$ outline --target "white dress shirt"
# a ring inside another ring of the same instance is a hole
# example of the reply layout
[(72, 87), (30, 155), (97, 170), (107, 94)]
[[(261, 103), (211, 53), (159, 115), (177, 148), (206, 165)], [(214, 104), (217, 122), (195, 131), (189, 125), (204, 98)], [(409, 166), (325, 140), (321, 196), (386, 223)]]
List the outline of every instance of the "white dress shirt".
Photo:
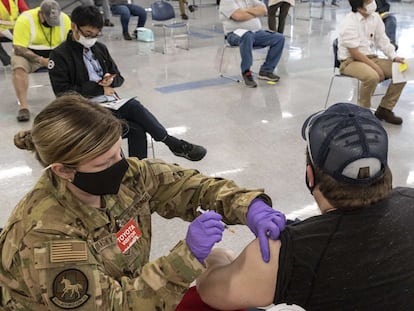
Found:
[(360, 52), (366, 55), (376, 55), (377, 49), (381, 50), (389, 59), (393, 59), (398, 56), (395, 51), (395, 48), (391, 43), (385, 32), (385, 26), (379, 14), (375, 12), (366, 17), (358, 12), (351, 12), (346, 15), (339, 28), (338, 45), (338, 60), (344, 60), (352, 55), (347, 48), (358, 48)]

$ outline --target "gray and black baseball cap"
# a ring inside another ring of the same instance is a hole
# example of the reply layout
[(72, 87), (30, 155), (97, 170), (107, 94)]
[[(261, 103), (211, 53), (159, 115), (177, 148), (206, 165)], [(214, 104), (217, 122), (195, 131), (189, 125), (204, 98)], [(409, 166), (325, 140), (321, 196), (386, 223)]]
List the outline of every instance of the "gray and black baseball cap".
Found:
[(350, 103), (338, 103), (325, 110), (316, 113), (307, 118), (302, 127), (302, 136), (307, 142), (309, 152), (312, 163), (338, 181), (350, 184), (361, 185), (369, 185), (382, 177), (387, 166), (388, 140), (387, 134), (381, 123), (370, 110)]
[(60, 16), (61, 10), (59, 5), (57, 1), (51, 0), (43, 0), (40, 5), (40, 10), (45, 18), (47, 23), (51, 26), (59, 26), (60, 22)]

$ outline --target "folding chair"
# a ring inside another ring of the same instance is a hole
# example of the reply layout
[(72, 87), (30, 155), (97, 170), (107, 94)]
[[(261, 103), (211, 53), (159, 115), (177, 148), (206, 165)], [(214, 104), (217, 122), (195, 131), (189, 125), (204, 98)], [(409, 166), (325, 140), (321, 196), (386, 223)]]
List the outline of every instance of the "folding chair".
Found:
[[(240, 78), (236, 78), (232, 76), (227, 75), (223, 73), (223, 66), (225, 54), (226, 49), (227, 50), (236, 49), (236, 47), (238, 51), (239, 47), (240, 46), (233, 46), (228, 43), (226, 37), (224, 37), (224, 46), (223, 46), (220, 58), (219, 67), (219, 76), (223, 78), (229, 79), (238, 83), (241, 82)], [(266, 46), (265, 48), (259, 47), (255, 47), (257, 48), (253, 48), (253, 51), (257, 50), (266, 49), (268, 48)]]
[(222, 70), (223, 68), (223, 64), (225, 52), (228, 48), (229, 49), (239, 48), (239, 46), (233, 46), (228, 43), (225, 36), (224, 41), (224, 45), (222, 49), (221, 58), (220, 56), (219, 72), (219, 76), (223, 78), (229, 79), (238, 83), (241, 81), (239, 80), (241, 79), (230, 76), (224, 74)]
[[(353, 79), (357, 81), (357, 103), (359, 99), (360, 82), (361, 84), (360, 80), (355, 77), (346, 75), (341, 73), (337, 72), (337, 69), (339, 69), (340, 65), (337, 54), (338, 52), (338, 40), (336, 37), (333, 42), (334, 63), (334, 73), (331, 79), (325, 103), (325, 108), (327, 107), (328, 101), (335, 78), (344, 78)], [(375, 93), (371, 96), (381, 96), (385, 94), (386, 93), (377, 92), (379, 93)]]
[[(181, 21), (182, 22), (175, 21), (175, 14), (173, 6), (169, 3), (163, 0), (155, 2), (151, 4), (151, 11), (153, 23), (153, 26), (163, 28), (163, 37), (164, 43), (162, 51), (157, 51), (154, 47), (154, 51), (161, 52), (165, 55), (167, 47), (167, 42), (166, 31), (167, 29), (171, 30), (171, 36), (175, 42), (175, 38), (182, 37), (186, 36), (187, 42), (186, 47), (182, 47), (175, 44), (175, 48), (176, 47), (184, 49), (189, 50), (189, 26), (187, 22)], [(178, 35), (174, 35), (173, 30), (179, 28), (185, 28), (185, 34)]]
[(359, 97), (359, 94), (360, 82), (357, 78), (339, 73), (340, 62), (337, 55), (338, 51), (338, 40), (336, 37), (333, 42), (334, 65), (333, 71), (333, 75), (331, 78), (325, 103), (325, 109), (327, 106), (328, 102), (332, 88), (334, 80), (337, 78), (345, 78), (352, 79), (357, 81), (357, 101)]

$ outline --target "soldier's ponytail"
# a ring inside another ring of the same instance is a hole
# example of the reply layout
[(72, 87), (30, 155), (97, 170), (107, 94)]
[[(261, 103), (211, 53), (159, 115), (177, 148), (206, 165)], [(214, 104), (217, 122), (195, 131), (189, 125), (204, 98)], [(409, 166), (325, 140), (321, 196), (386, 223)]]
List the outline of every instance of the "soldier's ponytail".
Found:
[(14, 137), (14, 143), (16, 147), (20, 149), (32, 151), (35, 150), (35, 145), (34, 145), (32, 140), (31, 131), (29, 130), (25, 130), (27, 131), (19, 131)]

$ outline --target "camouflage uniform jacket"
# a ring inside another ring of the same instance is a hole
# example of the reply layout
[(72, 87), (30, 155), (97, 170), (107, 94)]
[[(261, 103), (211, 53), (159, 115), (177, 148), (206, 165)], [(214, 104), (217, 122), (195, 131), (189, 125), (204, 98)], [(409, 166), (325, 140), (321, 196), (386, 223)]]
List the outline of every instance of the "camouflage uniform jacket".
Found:
[[(17, 206), (0, 236), (1, 263), (0, 268), (0, 284), (3, 288), (3, 303), (6, 310), (65, 310), (70, 309), (91, 311), (96, 310), (135, 310), (150, 311), (173, 310), (190, 284), (204, 270), (204, 266), (192, 255), (185, 241), (180, 241), (167, 255), (149, 262), (151, 239), (151, 215), (154, 211), (166, 218), (179, 217), (187, 221), (193, 220), (198, 214), (195, 209), (200, 205), (205, 209), (215, 210), (223, 215), (223, 220), (230, 224), (245, 224), (248, 206), (253, 199), (260, 196), (270, 204), (270, 199), (260, 190), (249, 190), (238, 187), (233, 181), (201, 175), (198, 171), (184, 168), (157, 160), (140, 160), (132, 158), (127, 160), (130, 165), (117, 195), (102, 196), (103, 208), (93, 208), (78, 201), (65, 186), (66, 182), (55, 178), (50, 171), (44, 173), (32, 190)], [(132, 220), (143, 234), (130, 248), (123, 252), (119, 243), (123, 238), (116, 234), (128, 227)]]

